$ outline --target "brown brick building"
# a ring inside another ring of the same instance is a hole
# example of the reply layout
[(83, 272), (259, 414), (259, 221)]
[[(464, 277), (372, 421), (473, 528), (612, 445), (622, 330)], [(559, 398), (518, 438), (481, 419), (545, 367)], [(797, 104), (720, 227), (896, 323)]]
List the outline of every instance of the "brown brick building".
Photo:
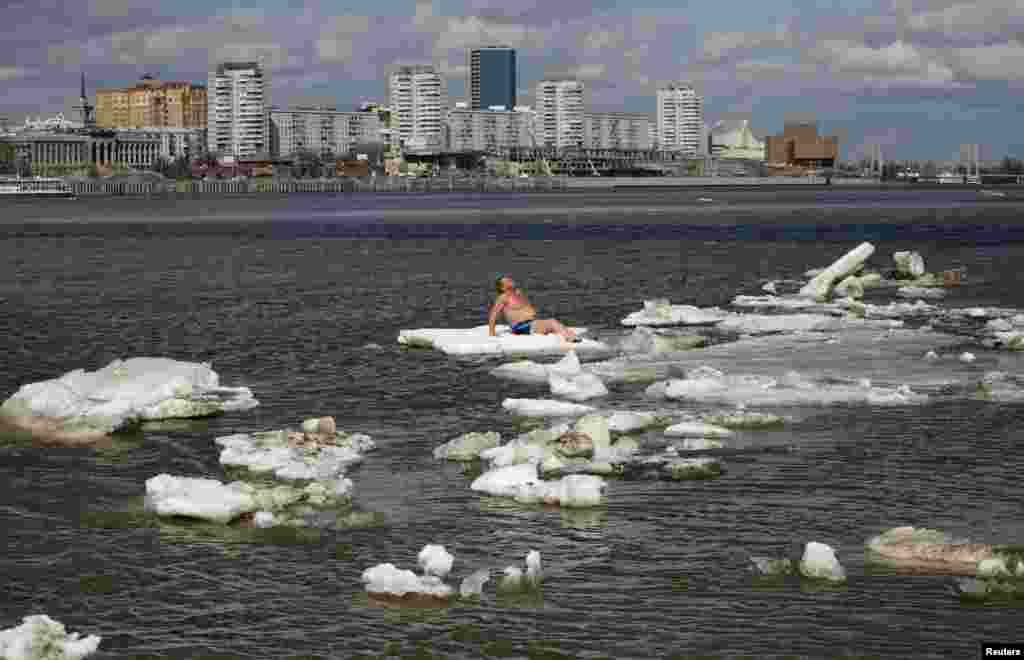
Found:
[(96, 113), (96, 126), (103, 128), (134, 129), (143, 128), (180, 128), (203, 129), (207, 128), (207, 91), (205, 87), (186, 82), (161, 82), (146, 76), (136, 85), (127, 89), (97, 90)]
[(769, 165), (785, 165), (810, 168), (833, 167), (839, 156), (839, 141), (837, 136), (819, 136), (815, 122), (786, 122), (782, 135), (766, 137), (766, 160)]

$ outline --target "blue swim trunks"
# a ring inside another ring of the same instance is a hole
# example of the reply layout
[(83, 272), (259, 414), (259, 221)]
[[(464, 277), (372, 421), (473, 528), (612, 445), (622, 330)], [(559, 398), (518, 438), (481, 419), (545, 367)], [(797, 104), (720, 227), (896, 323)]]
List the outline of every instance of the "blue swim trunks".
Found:
[(510, 330), (512, 334), (522, 335), (526, 335), (531, 334), (531, 326), (533, 319), (523, 321), (512, 326), (511, 326)]

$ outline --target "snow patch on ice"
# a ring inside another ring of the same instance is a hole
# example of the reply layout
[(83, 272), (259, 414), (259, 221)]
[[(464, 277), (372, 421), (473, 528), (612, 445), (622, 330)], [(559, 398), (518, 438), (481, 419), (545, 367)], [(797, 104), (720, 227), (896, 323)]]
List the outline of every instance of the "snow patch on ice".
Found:
[(80, 660), (96, 652), (102, 638), (95, 635), (81, 637), (79, 633), (67, 633), (64, 625), (46, 615), (33, 615), (24, 617), (21, 625), (0, 631), (0, 659), (7, 660)]
[[(490, 336), (488, 325), (471, 328), (419, 329), (400, 330), (397, 343), (411, 347), (431, 348), (455, 356), (477, 355), (482, 356), (535, 355), (558, 355), (572, 349), (581, 353), (598, 353), (611, 352), (610, 347), (601, 342), (585, 338), (577, 343), (569, 343), (556, 334), (542, 335), (535, 334), (525, 335), (512, 334), (507, 326), (501, 325), (496, 327), (496, 336)], [(571, 328), (580, 336), (586, 333), (587, 328)]]

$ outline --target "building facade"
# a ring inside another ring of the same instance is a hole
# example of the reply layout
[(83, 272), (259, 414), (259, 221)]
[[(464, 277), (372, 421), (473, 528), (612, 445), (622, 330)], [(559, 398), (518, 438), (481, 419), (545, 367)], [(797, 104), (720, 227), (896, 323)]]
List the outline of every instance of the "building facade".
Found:
[(476, 110), (458, 106), (449, 112), (448, 121), (448, 150), (455, 152), (482, 152), (499, 154), (511, 149), (532, 147), (534, 142), (533, 130), (534, 114), (530, 109), (521, 107), (511, 110), (498, 109)]
[(390, 73), (388, 87), (389, 97), (388, 102), (392, 115), (392, 145), (411, 153), (429, 154), (442, 152), (445, 140), (446, 92), (442, 76), (430, 65), (400, 66)]
[(658, 148), (667, 151), (678, 151), (689, 156), (699, 156), (704, 150), (704, 140), (703, 99), (694, 87), (687, 84), (679, 83), (666, 86), (657, 91), (657, 122)]
[(383, 125), (376, 110), (363, 112), (340, 112), (330, 106), (300, 106), (288, 109), (272, 108), (270, 113), (271, 131), (271, 154), (276, 157), (290, 157), (303, 150), (311, 151), (322, 157), (341, 156), (350, 151), (356, 144), (381, 142)]
[(584, 131), (583, 122), (585, 103), (583, 82), (574, 80), (546, 80), (538, 83), (536, 87), (537, 146), (560, 149), (571, 148), (582, 148), (584, 144)]
[(765, 143), (754, 134), (749, 125), (749, 120), (721, 120), (715, 123), (710, 130), (708, 147), (710, 156), (728, 159), (739, 159), (765, 161)]
[(206, 87), (186, 82), (161, 82), (146, 76), (135, 86), (123, 89), (96, 90), (96, 126), (102, 128), (127, 129), (158, 128), (203, 129), (207, 128), (208, 100)]
[(207, 124), (209, 149), (225, 157), (248, 160), (264, 157), (269, 153), (269, 82), (261, 64), (257, 62), (221, 63), (209, 75)]
[(157, 132), (96, 130), (87, 132), (69, 133), (43, 132), (24, 132), (1, 138), (0, 142), (11, 144), (15, 149), (16, 159), (28, 165), (34, 174), (41, 174), (49, 168), (62, 168), (73, 169), (87, 167), (92, 164), (110, 166), (124, 166), (132, 168), (148, 168), (161, 156), (162, 138)]
[(583, 124), (584, 146), (589, 149), (632, 150), (650, 150), (655, 148), (655, 119), (648, 115), (640, 113), (610, 112), (589, 112), (583, 114)]
[(839, 141), (837, 136), (819, 136), (817, 123), (813, 121), (803, 121), (801, 122), (785, 122), (783, 134), (768, 137), (766, 141), (766, 160), (771, 165), (814, 168), (823, 167), (833, 167), (839, 156)]
[(470, 98), (470, 110), (483, 110), (499, 106), (510, 112), (516, 105), (517, 74), (516, 61), (516, 51), (510, 47), (499, 46), (471, 49), (469, 56), (470, 78), (469, 82)]

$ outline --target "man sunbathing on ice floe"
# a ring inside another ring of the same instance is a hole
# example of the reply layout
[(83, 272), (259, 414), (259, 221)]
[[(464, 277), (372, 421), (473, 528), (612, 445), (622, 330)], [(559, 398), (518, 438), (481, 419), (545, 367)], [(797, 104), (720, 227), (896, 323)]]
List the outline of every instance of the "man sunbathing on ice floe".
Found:
[(499, 313), (503, 312), (513, 334), (522, 335), (536, 334), (540, 335), (557, 334), (567, 341), (574, 342), (580, 341), (573, 330), (565, 326), (555, 319), (536, 319), (537, 312), (521, 290), (515, 287), (515, 283), (509, 276), (499, 276), (496, 281), (497, 298), (491, 309), (488, 322), (490, 336), (496, 336), (495, 327)]

